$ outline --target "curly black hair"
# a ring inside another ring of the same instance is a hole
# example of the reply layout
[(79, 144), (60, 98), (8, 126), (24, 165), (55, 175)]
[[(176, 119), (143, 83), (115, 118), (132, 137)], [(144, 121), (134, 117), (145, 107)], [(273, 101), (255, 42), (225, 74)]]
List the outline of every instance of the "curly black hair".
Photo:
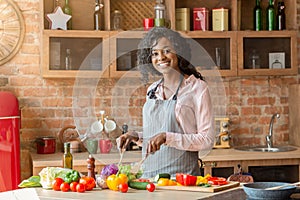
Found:
[(180, 71), (183, 75), (193, 75), (197, 78), (204, 80), (204, 78), (188, 60), (192, 59), (191, 58), (191, 51), (189, 43), (187, 42), (187, 38), (182, 37), (179, 33), (170, 29), (163, 27), (154, 27), (147, 33), (141, 41), (138, 46), (137, 57), (137, 65), (139, 69), (143, 76), (143, 80), (147, 83), (150, 72), (153, 75), (160, 75), (160, 73), (153, 67), (151, 59), (151, 51), (152, 47), (156, 45), (159, 39), (163, 38), (167, 38), (172, 44), (177, 55), (178, 59), (178, 63)]

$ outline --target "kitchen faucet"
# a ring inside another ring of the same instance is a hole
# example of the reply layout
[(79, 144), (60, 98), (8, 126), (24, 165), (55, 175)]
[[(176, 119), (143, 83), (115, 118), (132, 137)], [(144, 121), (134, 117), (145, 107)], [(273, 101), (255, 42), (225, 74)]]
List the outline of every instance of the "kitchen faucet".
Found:
[(277, 113), (273, 114), (273, 115), (270, 121), (269, 129), (269, 133), (266, 137), (267, 147), (269, 148), (273, 148), (273, 138), (272, 140), (273, 132), (273, 125), (275, 117), (280, 118), (280, 115)]

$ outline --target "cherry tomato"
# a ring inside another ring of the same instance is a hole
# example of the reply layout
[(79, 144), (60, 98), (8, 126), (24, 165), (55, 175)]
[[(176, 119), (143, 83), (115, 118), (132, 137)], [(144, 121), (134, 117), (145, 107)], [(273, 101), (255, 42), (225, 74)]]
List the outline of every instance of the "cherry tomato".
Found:
[(70, 185), (70, 187), (71, 191), (76, 192), (77, 190), (76, 191), (76, 187), (78, 183), (79, 182), (72, 182)]
[(120, 192), (125, 193), (128, 191), (128, 184), (127, 183), (123, 183), (119, 185), (118, 188)]
[(60, 186), (61, 191), (66, 192), (68, 192), (70, 190), (70, 186), (67, 182), (63, 182)]
[(95, 179), (91, 177), (82, 177), (81, 179), (80, 177), (79, 183), (81, 183), (85, 185), (85, 189), (88, 191), (92, 190), (96, 185)]
[(80, 193), (82, 193), (86, 191), (85, 186), (84, 184), (80, 183), (78, 183), (76, 187), (76, 191)]
[(56, 191), (60, 191), (60, 185), (65, 181), (61, 178), (55, 178), (53, 182), (52, 183), (52, 189)]
[(153, 192), (155, 189), (155, 185), (153, 183), (149, 183), (146, 187), (146, 188), (149, 192)]

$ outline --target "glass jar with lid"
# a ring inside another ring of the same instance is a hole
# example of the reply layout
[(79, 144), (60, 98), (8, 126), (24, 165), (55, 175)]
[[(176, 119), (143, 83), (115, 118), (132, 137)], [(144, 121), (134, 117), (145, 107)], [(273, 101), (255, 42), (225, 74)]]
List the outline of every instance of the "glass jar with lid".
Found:
[(121, 11), (116, 9), (116, 10), (113, 11), (112, 16), (111, 23), (112, 21), (111, 28), (113, 30), (122, 30), (122, 19), (123, 17)]

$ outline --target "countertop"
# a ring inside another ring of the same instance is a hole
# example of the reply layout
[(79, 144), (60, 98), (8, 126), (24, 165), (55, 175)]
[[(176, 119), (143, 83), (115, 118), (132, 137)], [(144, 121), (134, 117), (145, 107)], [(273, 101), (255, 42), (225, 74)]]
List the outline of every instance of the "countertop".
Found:
[[(220, 162), (226, 163), (238, 161), (255, 161), (259, 165), (263, 163), (268, 164), (274, 165), (282, 163), (299, 163), (300, 155), (300, 148), (297, 147), (297, 150), (293, 151), (285, 152), (256, 152), (244, 151), (236, 150), (232, 148), (226, 149), (213, 149), (206, 157), (202, 158), (202, 162), (218, 162), (218, 166), (222, 166)], [(37, 175), (42, 168), (49, 166), (53, 166), (58, 167), (62, 166), (62, 157), (63, 153), (60, 152), (52, 154), (41, 154), (31, 153), (32, 162), (33, 170), (33, 175)], [(101, 170), (103, 166), (113, 163), (118, 163), (120, 156), (118, 152), (114, 152), (106, 154), (92, 154), (95, 158), (96, 171)], [(73, 164), (74, 168), (84, 173), (87, 169), (87, 164), (88, 152), (84, 152), (80, 153), (73, 153)], [(124, 153), (123, 163), (130, 163), (139, 161), (141, 158), (141, 151), (129, 151)]]
[[(0, 193), (0, 199), (13, 200), (24, 199), (39, 200), (55, 200), (53, 199), (62, 200), (80, 200), (103, 199), (111, 199), (134, 200), (147, 199), (164, 200), (168, 199), (177, 200), (187, 199), (196, 200), (224, 200), (231, 199), (242, 200), (247, 198), (244, 192), (241, 187), (232, 189), (215, 193), (193, 192), (183, 191), (161, 190), (156, 190), (153, 192), (149, 192), (145, 190), (141, 190), (129, 189), (127, 193), (122, 193), (105, 189), (107, 190), (103, 190), (96, 188), (91, 191), (86, 191), (85, 193), (69, 192), (63, 192), (59, 191), (47, 190), (40, 188), (35, 188), (23, 189)], [(14, 196), (18, 198), (8, 198)]]

